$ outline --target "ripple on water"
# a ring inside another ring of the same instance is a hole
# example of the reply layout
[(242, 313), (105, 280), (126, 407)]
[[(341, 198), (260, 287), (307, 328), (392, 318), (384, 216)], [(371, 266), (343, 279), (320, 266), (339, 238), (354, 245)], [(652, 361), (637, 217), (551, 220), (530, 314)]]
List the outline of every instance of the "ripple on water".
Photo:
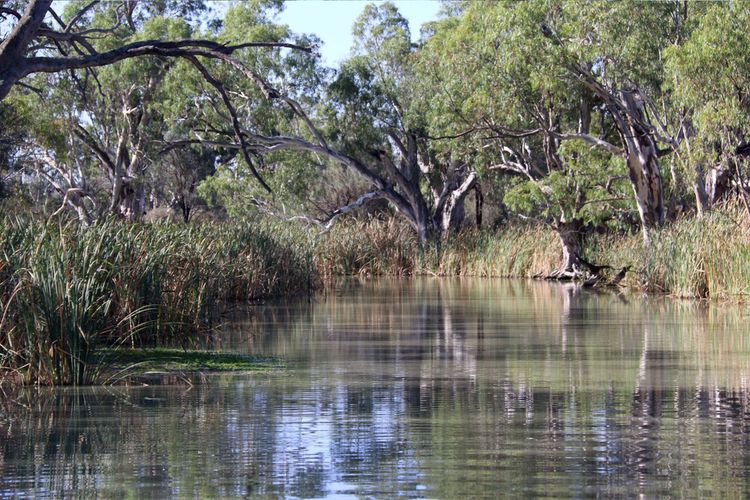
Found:
[(254, 307), (251, 313), (228, 324), (222, 342), (223, 349), (277, 355), (289, 361), (285, 373), (217, 376), (193, 387), (84, 388), (29, 398), (25, 406), (0, 407), (0, 497), (88, 496), (189, 497), (357, 497), (472, 498), (525, 495), (552, 496), (747, 496), (750, 473), (750, 342), (750, 325), (739, 311), (589, 293), (553, 285), (492, 280), (414, 280), (367, 282), (323, 301), (288, 302)]

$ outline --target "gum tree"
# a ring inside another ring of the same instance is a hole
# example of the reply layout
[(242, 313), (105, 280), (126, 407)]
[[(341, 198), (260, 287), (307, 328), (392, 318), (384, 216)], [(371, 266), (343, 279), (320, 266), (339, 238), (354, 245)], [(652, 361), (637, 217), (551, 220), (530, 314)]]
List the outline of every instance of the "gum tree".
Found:
[[(598, 177), (587, 184), (610, 186), (607, 156), (624, 159), (625, 171), (614, 177), (628, 176), (641, 222), (644, 240), (648, 242), (648, 229), (664, 223), (665, 209), (660, 158), (674, 150), (680, 140), (680, 122), (662, 89), (663, 78), (662, 52), (683, 33), (681, 4), (671, 3), (637, 4), (638, 16), (629, 15), (637, 6), (627, 2), (594, 2), (589, 4), (561, 1), (470, 3), (459, 8), (457, 16), (436, 26), (431, 42), (437, 55), (428, 62), (427, 70), (433, 69), (433, 86), (440, 94), (440, 105), (433, 112), (449, 123), (460, 123), (488, 167), (512, 173), (533, 183), (553, 173), (567, 170), (558, 151), (563, 143), (571, 141), (600, 150), (603, 165)], [(563, 232), (577, 232), (581, 222), (561, 216), (554, 224)]]
[[(302, 152), (311, 164), (330, 162), (358, 175), (369, 190), (351, 202), (333, 211), (324, 223), (328, 224), (339, 215), (361, 206), (373, 199), (384, 199), (409, 222), (422, 242), (438, 239), (453, 229), (457, 207), (476, 181), (476, 174), (457, 158), (437, 157), (418, 115), (412, 114), (411, 88), (420, 84), (413, 78), (412, 61), (414, 51), (407, 22), (390, 2), (379, 6), (369, 5), (355, 25), (354, 32), (357, 40), (354, 55), (343, 64), (337, 76), (326, 90), (326, 106), (319, 106), (309, 96), (315, 93), (315, 85), (307, 86), (305, 91), (285, 85), (285, 76), (271, 71), (268, 78), (257, 81), (257, 88), (270, 90), (261, 92), (281, 119), (278, 127), (269, 127), (246, 113), (247, 109), (260, 105), (253, 90), (248, 88), (240, 100), (219, 87), (218, 93), (227, 106), (240, 112), (236, 115), (243, 128), (240, 136), (256, 156), (250, 160), (259, 164), (281, 152)], [(203, 143), (233, 147), (241, 147), (228, 130), (211, 130), (200, 139)]]
[(725, 196), (732, 183), (736, 183), (743, 198), (745, 190), (741, 168), (748, 150), (747, 132), (750, 128), (750, 55), (747, 50), (750, 39), (746, 26), (750, 19), (750, 9), (745, 2), (709, 4), (704, 13), (693, 13), (692, 23), (695, 27), (683, 44), (672, 46), (666, 54), (666, 65), (676, 102), (690, 112), (691, 132), (682, 146), (681, 153), (691, 168), (697, 211), (702, 214)]
[[(50, 0), (32, 0), (28, 2), (3, 2), (0, 13), (4, 20), (0, 42), (0, 100), (5, 99), (14, 87), (21, 92), (35, 92), (42, 96), (52, 93), (55, 89), (35, 87), (29, 78), (39, 74), (58, 75), (66, 71), (77, 85), (85, 80), (91, 85), (81, 90), (86, 99), (97, 92), (118, 102), (119, 110), (119, 123), (113, 126), (115, 139), (111, 143), (90, 133), (92, 126), (79, 123), (73, 127), (79, 141), (89, 148), (110, 176), (112, 185), (111, 210), (129, 218), (139, 218), (143, 208), (143, 193), (139, 183), (147, 162), (144, 153), (147, 128), (152, 115), (147, 108), (164, 69), (179, 60), (189, 64), (212, 89), (225, 88), (206, 65), (216, 66), (215, 62), (233, 69), (241, 78), (251, 80), (269, 100), (278, 97), (259, 75), (233, 57), (248, 48), (271, 50), (282, 48), (309, 52), (310, 48), (287, 43), (279, 39), (259, 41), (219, 40), (209, 34), (204, 38), (196, 37), (197, 33), (170, 29), (168, 17), (180, 16), (188, 18), (200, 9), (202, 2), (193, 0), (148, 2), (125, 0), (121, 2), (78, 1), (68, 4), (64, 13), (58, 13)], [(131, 81), (128, 88), (122, 80), (110, 80), (123, 86), (117, 89), (101, 87), (95, 68), (143, 60), (145, 66), (131, 65), (131, 71), (140, 72), (141, 81)], [(250, 156), (247, 143), (241, 133), (234, 109), (225, 108), (222, 117), (227, 121), (241, 153), (247, 160)], [(81, 186), (57, 184), (65, 193), (66, 203), (81, 194)], [(145, 30), (149, 18), (163, 16), (162, 28), (152, 25)], [(55, 86), (58, 80), (54, 78), (41, 83), (47, 86)], [(250, 8), (263, 8), (262, 2), (254, 2)], [(222, 100), (224, 106), (233, 106), (229, 100)], [(257, 172), (251, 167), (259, 181), (264, 184)], [(75, 180), (75, 176), (67, 175), (68, 181)]]

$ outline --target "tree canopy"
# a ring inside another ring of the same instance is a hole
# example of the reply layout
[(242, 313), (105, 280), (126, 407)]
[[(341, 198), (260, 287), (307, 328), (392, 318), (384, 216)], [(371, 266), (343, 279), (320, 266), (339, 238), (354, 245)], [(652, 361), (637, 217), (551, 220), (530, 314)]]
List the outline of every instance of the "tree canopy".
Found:
[(326, 67), (313, 51), (320, 42), (313, 34), (299, 34), (277, 21), (284, 2), (268, 0), (235, 3), (219, 15), (201, 0), (70, 2), (58, 13), (51, 0), (23, 2), (5, 1), (0, 9), (0, 169), (4, 195), (24, 196), (30, 206), (66, 206), (88, 222), (111, 213), (136, 221), (155, 208), (168, 207), (188, 222), (195, 206), (220, 207), (233, 217), (264, 213), (316, 222), (326, 228), (341, 215), (366, 206), (403, 217), (423, 242), (440, 240), (467, 223), (467, 212), (480, 221), (483, 209), (496, 213), (496, 222), (534, 220), (557, 229), (566, 256), (563, 272), (581, 265), (578, 241), (588, 230), (642, 231), (646, 244), (651, 231), (690, 210), (702, 213), (733, 192), (745, 200), (749, 86), (747, 25), (750, 7), (746, 2), (668, 2), (539, 0), (523, 2), (447, 2), (439, 18), (421, 27), (412, 26), (391, 2), (366, 5), (352, 28), (354, 40), (350, 55), (336, 68)]

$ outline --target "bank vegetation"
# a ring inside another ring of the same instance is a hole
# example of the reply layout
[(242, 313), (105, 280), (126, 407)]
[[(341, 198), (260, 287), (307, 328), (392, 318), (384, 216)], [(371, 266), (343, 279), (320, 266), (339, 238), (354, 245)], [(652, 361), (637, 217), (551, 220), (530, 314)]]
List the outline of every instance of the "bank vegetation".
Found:
[(297, 33), (279, 21), (283, 0), (218, 3), (201, 0), (54, 2), (50, 0), (10, 1), (0, 5), (0, 299), (0, 362), (3, 372), (31, 383), (77, 384), (95, 380), (97, 367), (88, 362), (93, 349), (193, 341), (217, 323), (217, 304), (305, 293), (336, 276), (356, 274), (507, 276), (573, 281), (589, 287), (618, 287), (704, 299), (745, 300), (747, 293), (750, 150), (747, 134), (750, 124), (750, 6), (747, 2), (531, 1), (445, 1), (437, 18), (416, 30), (391, 2), (366, 5), (352, 27), (353, 43), (349, 56), (332, 68), (316, 55), (321, 41), (313, 34)]

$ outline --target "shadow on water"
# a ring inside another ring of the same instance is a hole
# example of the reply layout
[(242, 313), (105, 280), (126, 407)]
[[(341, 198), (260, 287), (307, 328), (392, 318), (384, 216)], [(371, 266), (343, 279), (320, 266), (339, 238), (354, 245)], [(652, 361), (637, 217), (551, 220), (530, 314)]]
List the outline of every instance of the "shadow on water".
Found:
[(137, 491), (139, 496), (240, 496), (255, 495), (313, 497), (343, 494), (423, 497), (496, 496), (499, 492), (543, 495), (650, 494), (745, 496), (749, 486), (750, 333), (746, 310), (698, 303), (592, 293), (574, 287), (517, 281), (416, 279), (348, 282), (312, 302), (280, 302), (252, 308), (231, 317), (219, 342), (221, 349), (283, 356), (290, 366), (285, 373), (256, 376), (221, 375), (194, 387), (94, 388), (32, 394), (25, 408), (8, 403), (0, 411), (0, 496), (23, 492), (34, 495), (96, 492), (109, 497)]

